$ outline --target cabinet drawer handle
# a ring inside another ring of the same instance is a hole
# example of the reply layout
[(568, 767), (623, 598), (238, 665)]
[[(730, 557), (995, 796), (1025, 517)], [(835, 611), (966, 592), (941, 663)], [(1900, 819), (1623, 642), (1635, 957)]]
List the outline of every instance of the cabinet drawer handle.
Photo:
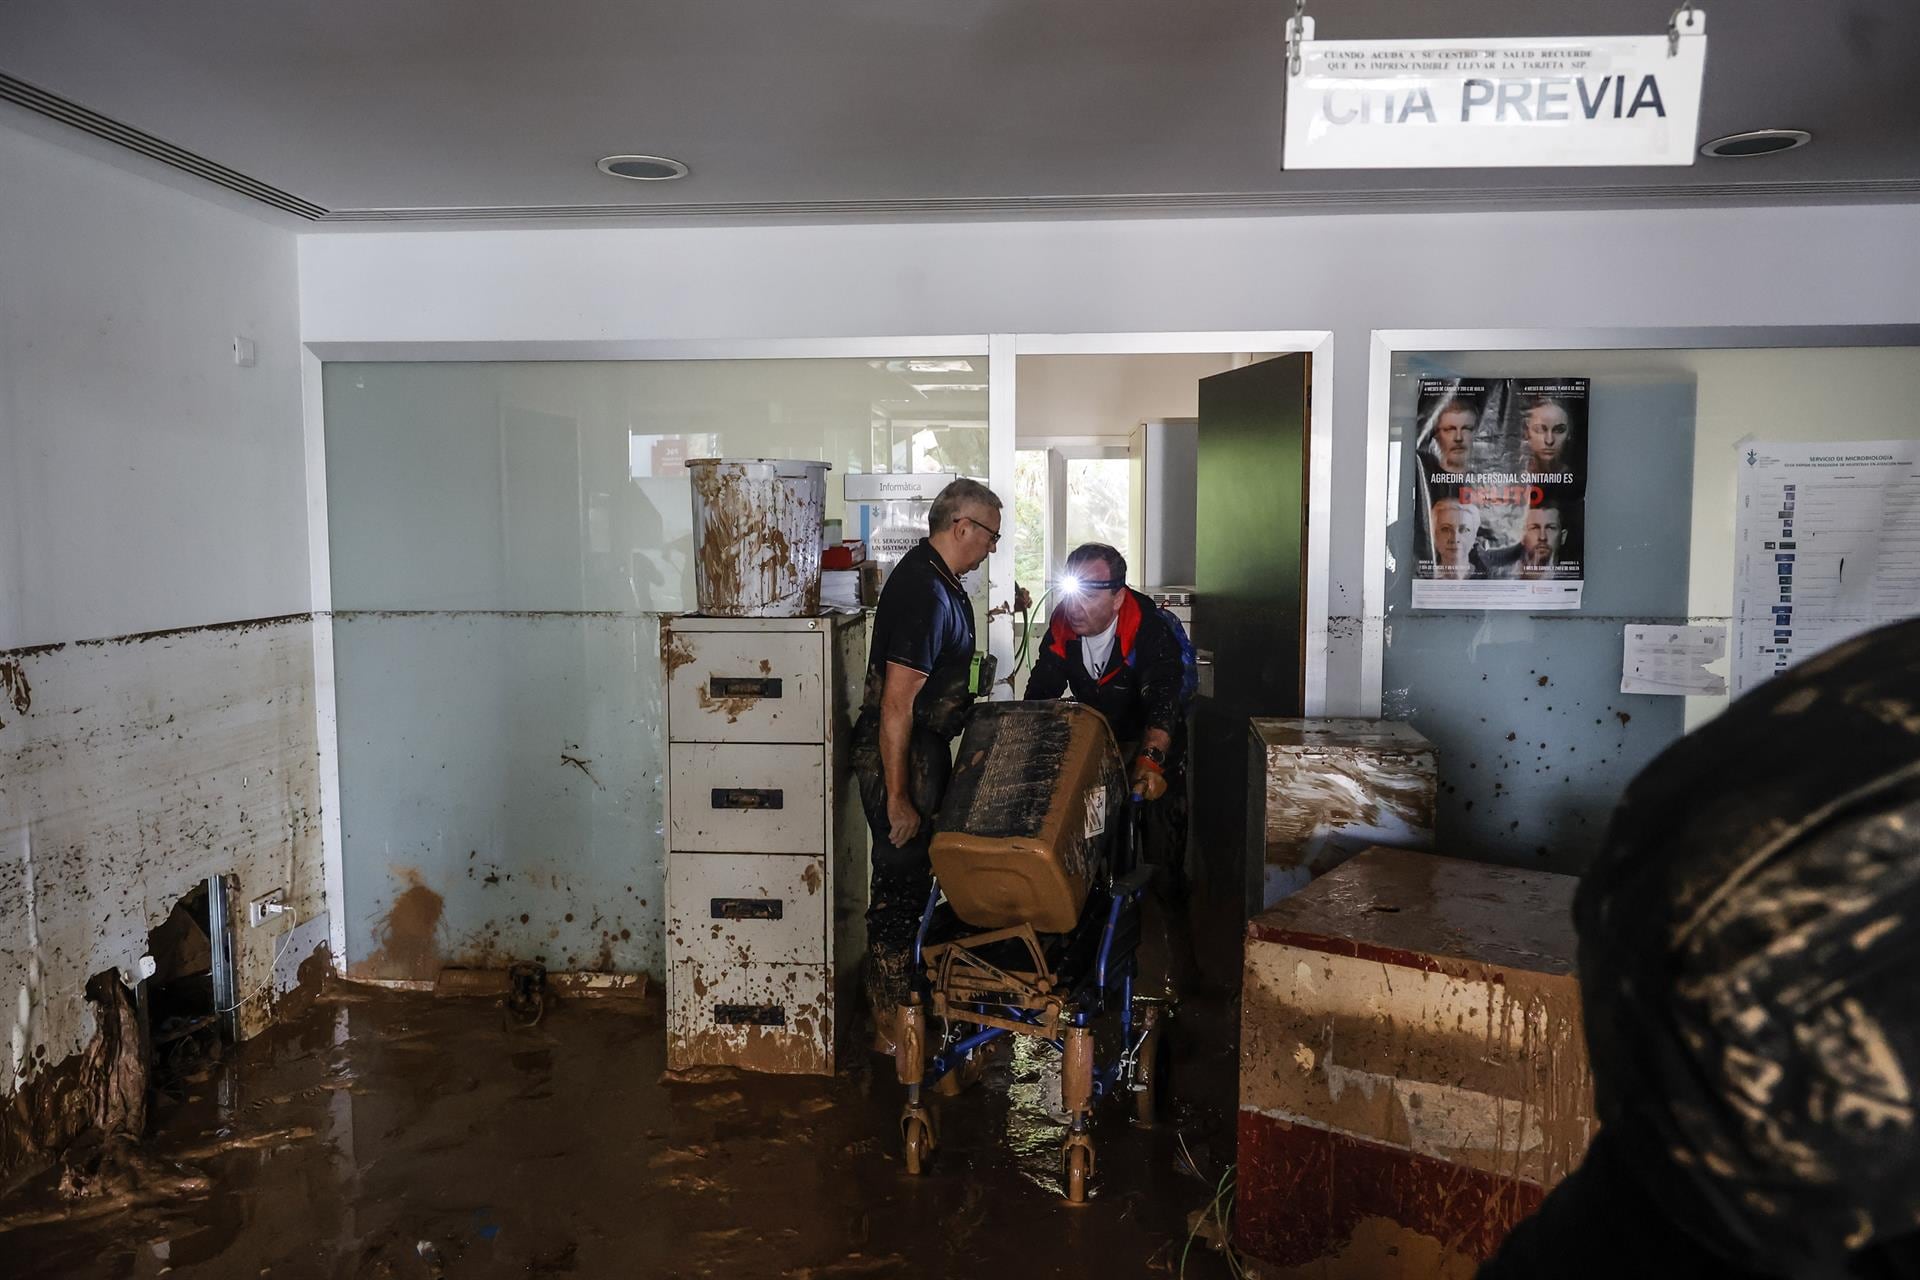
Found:
[(710, 899), (710, 917), (717, 920), (782, 920), (784, 911), (784, 901), (777, 898), (739, 898), (718, 897)]
[(711, 788), (711, 807), (715, 809), (754, 810), (781, 810), (784, 806), (784, 794), (781, 788)]
[(721, 1025), (744, 1026), (770, 1026), (783, 1027), (787, 1024), (784, 1006), (774, 1005), (718, 1004), (714, 1008), (715, 1022)]
[(777, 699), (782, 698), (783, 680), (779, 677), (710, 676), (709, 697), (717, 699), (756, 698)]

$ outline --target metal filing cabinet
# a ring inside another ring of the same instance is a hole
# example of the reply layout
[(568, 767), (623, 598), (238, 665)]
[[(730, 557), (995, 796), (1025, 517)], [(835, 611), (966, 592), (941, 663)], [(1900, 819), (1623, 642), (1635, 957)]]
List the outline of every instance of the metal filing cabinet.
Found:
[(670, 1070), (719, 1065), (771, 1072), (830, 1074), (858, 1005), (854, 979), (865, 949), (869, 838), (849, 764), (851, 726), (861, 700), (867, 625), (860, 615), (783, 618), (676, 617), (663, 622), (662, 655), (667, 687), (667, 987)]

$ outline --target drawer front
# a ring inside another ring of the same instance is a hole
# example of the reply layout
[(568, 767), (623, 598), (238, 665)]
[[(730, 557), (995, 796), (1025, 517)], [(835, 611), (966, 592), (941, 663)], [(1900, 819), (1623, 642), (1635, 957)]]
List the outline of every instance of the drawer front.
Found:
[(823, 632), (677, 632), (669, 630), (661, 646), (668, 669), (669, 731), (673, 742), (818, 743), (826, 739), (826, 638)]
[(668, 961), (709, 957), (739, 965), (826, 964), (827, 895), (825, 856), (711, 853), (668, 859)]
[(670, 748), (670, 849), (676, 853), (686, 851), (729, 853), (753, 851), (824, 854), (826, 797), (825, 750), (820, 746), (791, 745), (674, 743)]
[(828, 968), (820, 965), (740, 965), (727, 959), (687, 957), (670, 967), (668, 1066), (676, 1070), (697, 1066), (729, 1066), (770, 1073), (832, 1074), (834, 1027)]

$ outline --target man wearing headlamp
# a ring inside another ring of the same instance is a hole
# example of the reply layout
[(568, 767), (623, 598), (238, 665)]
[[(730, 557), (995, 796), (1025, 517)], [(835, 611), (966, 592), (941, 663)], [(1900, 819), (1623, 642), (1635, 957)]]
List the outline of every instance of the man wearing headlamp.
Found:
[(1149, 811), (1147, 860), (1166, 867), (1176, 898), (1182, 885), (1186, 812), (1183, 768), (1186, 712), (1193, 693), (1192, 648), (1178, 622), (1145, 594), (1126, 587), (1126, 560), (1118, 550), (1105, 544), (1085, 544), (1068, 555), (1055, 609), (1024, 695), (1029, 700), (1057, 698), (1066, 694), (1104, 714), (1123, 750), (1133, 752), (1130, 770), (1134, 794), (1145, 801), (1162, 801)]

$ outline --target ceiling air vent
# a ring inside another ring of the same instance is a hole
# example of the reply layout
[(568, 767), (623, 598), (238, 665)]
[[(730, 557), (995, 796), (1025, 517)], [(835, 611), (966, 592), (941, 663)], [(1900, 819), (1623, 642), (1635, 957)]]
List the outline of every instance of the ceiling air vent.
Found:
[(0, 72), (0, 98), (128, 149), (262, 203), (309, 220), (317, 220), (328, 214), (326, 209), (45, 90)]

